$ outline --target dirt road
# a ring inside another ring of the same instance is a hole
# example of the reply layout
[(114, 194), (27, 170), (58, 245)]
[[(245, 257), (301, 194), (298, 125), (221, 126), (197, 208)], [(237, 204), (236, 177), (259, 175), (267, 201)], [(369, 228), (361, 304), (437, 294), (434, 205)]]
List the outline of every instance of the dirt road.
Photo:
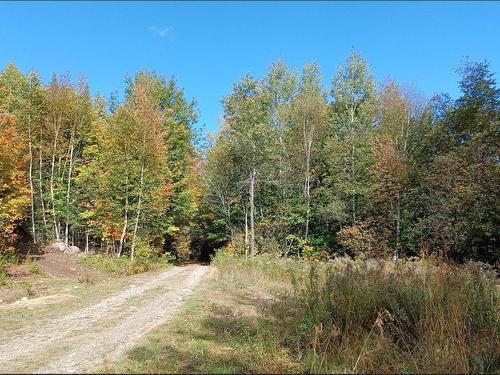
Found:
[(208, 266), (191, 265), (182, 267), (174, 267), (159, 274), (155, 274), (137, 285), (124, 285), (122, 290), (96, 303), (66, 314), (49, 322), (42, 327), (4, 342), (0, 337), (0, 372), (70, 373), (92, 371), (106, 363), (116, 360), (135, 344), (145, 334), (171, 317), (184, 298), (191, 293), (193, 289), (208, 271)]

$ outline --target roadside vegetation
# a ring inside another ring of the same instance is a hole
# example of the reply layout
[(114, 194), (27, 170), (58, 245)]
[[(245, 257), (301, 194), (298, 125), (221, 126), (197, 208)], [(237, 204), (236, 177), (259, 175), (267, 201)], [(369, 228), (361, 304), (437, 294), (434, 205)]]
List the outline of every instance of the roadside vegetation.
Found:
[(120, 275), (130, 275), (159, 269), (170, 266), (175, 258), (167, 255), (152, 257), (136, 257), (135, 259), (131, 259), (128, 257), (110, 257), (100, 254), (94, 254), (86, 256), (82, 256), (79, 261), (85, 265), (108, 273)]
[(494, 273), (483, 270), (474, 265), (460, 265), (445, 263), (437, 259), (420, 260), (415, 262), (341, 258), (328, 262), (313, 262), (264, 256), (249, 258), (219, 252), (212, 263), (217, 269), (216, 275), (201, 289), (194, 294), (176, 319), (150, 334), (142, 344), (130, 351), (127, 360), (105, 371), (160, 373), (174, 372), (211, 373), (283, 373), (287, 372), (342, 373), (496, 373), (500, 370), (500, 350), (498, 344), (500, 336), (500, 288)]

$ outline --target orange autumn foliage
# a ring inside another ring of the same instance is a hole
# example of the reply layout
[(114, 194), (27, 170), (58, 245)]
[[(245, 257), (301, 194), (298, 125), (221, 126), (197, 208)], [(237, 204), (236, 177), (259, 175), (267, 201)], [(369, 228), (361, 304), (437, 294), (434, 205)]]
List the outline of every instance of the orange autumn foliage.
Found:
[(17, 230), (20, 223), (25, 217), (26, 208), (30, 202), (29, 190), (26, 184), (26, 178), (24, 168), (27, 161), (24, 151), (25, 144), (17, 132), (15, 126), (15, 117), (0, 110), (0, 253), (5, 252), (14, 252), (13, 242), (18, 238)]

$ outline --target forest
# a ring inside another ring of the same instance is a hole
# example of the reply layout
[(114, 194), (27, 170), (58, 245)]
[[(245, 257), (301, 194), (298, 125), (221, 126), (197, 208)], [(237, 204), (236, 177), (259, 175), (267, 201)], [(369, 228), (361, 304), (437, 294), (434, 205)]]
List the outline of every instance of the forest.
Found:
[(245, 74), (221, 100), (224, 115), (215, 134), (198, 130), (200, 113), (195, 99), (188, 98), (177, 79), (146, 70), (125, 78), (125, 93), (106, 96), (92, 94), (86, 79), (54, 74), (47, 83), (35, 70), (25, 73), (9, 63), (0, 75), (0, 372), (99, 373), (500, 373), (499, 213), (500, 171), (499, 89), (488, 61), (464, 61), (456, 71), (460, 93), (456, 99), (443, 92), (428, 98), (415, 87), (387, 78), (378, 80), (360, 53), (352, 52), (331, 77), (322, 77), (319, 65), (311, 61), (298, 71), (277, 60), (261, 78)]
[(91, 94), (86, 79), (54, 74), (47, 85), (35, 70), (24, 74), (11, 63), (0, 73), (0, 253), (7, 256), (57, 241), (109, 256), (157, 260), (168, 259), (208, 258), (218, 248), (249, 256), (266, 253), (282, 256), (326, 260), (337, 256), (399, 258), (435, 256), (456, 261), (474, 260), (494, 264), (499, 261), (499, 90), (488, 62), (465, 61), (457, 70), (460, 95), (456, 100), (445, 93), (426, 98), (417, 88), (387, 78), (378, 82), (366, 61), (354, 51), (330, 78), (323, 79), (318, 65), (311, 61), (298, 72), (279, 61), (272, 64), (264, 77), (243, 76), (222, 100), (224, 115), (218, 133), (204, 136), (196, 128), (198, 113), (195, 99), (188, 99), (174, 76), (167, 78), (147, 69), (127, 78), (123, 102), (115, 92), (109, 98)]

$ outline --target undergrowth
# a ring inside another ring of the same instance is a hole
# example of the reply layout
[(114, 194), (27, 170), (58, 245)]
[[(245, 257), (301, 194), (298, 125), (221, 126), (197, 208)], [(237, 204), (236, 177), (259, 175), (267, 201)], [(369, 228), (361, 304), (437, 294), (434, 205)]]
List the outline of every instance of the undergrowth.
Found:
[(8, 284), (9, 280), (5, 267), (8, 264), (17, 264), (18, 262), (18, 257), (14, 254), (4, 254), (0, 253), (0, 286), (4, 286)]
[(121, 275), (130, 275), (166, 267), (171, 264), (172, 260), (170, 256), (166, 256), (142, 258), (139, 257), (133, 260), (128, 257), (123, 256), (121, 257), (110, 257), (99, 254), (91, 255), (80, 258), (80, 262), (86, 265), (104, 272)]

